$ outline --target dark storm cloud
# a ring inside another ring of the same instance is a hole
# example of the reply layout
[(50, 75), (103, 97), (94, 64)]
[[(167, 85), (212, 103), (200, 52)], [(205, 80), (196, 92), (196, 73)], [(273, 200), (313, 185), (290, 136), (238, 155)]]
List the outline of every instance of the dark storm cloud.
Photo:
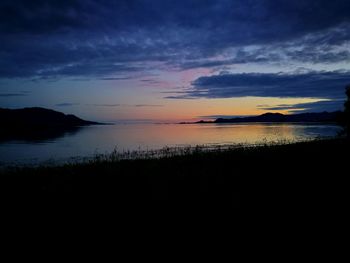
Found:
[[(111, 29), (119, 31), (134, 29), (160, 29), (164, 27), (174, 27), (200, 30), (205, 29), (218, 30), (214, 33), (222, 37), (229, 31), (237, 34), (229, 35), (225, 38), (245, 42), (260, 41), (277, 37), (288, 38), (338, 25), (343, 22), (348, 22), (350, 5), (348, 0), (301, 0), (297, 1), (275, 0), (190, 0), (183, 1), (161, 0), (61, 0), (38, 0), (34, 1), (20, 0), (3, 0), (0, 5), (1, 23), (0, 31), (7, 33), (14, 33), (18, 32), (42, 34), (74, 30), (85, 30), (94, 31)], [(230, 26), (240, 26), (237, 28), (230, 28)]]
[(0, 11), (1, 19), (0, 28), (1, 32), (13, 34), (11, 33), (50, 33), (60, 29), (78, 27), (83, 25), (85, 20), (81, 16), (83, 14), (83, 7), (80, 1), (70, 0), (38, 0), (34, 1), (18, 0), (3, 0), (0, 4)]
[[(62, 0), (58, 1), (38, 0), (34, 1), (20, 0), (1, 0), (0, 5), (0, 78), (25, 77), (71, 76), (112, 77), (124, 78), (127, 72), (145, 70), (145, 62), (159, 61), (182, 68), (201, 67), (214, 67), (234, 63), (267, 62), (279, 60), (286, 55), (294, 60), (318, 63), (346, 61), (350, 58), (348, 52), (337, 51), (337, 47), (349, 42), (350, 0), (303, 0), (295, 1), (273, 0), (188, 0), (184, 1), (156, 0)], [(248, 45), (256, 45), (260, 48), (258, 52), (244, 51), (227, 60), (221, 61), (209, 60), (210, 57), (220, 55), (225, 49), (234, 47), (239, 49)], [(296, 45), (300, 46), (300, 50), (285, 49), (283, 45)], [(316, 45), (323, 52), (320, 56), (312, 50)], [(279, 54), (271, 52), (271, 47), (280, 46)]]
[(251, 96), (262, 97), (302, 97), (321, 98), (340, 99), (345, 96), (345, 87), (350, 81), (350, 72), (342, 71), (334, 71), (332, 72), (312, 72), (288, 74), (282, 73), (275, 74), (265, 73), (226, 74), (222, 74), (198, 78), (193, 82), (191, 87), (184, 91), (184, 93), (166, 97), (169, 98), (218, 98), (241, 97)]

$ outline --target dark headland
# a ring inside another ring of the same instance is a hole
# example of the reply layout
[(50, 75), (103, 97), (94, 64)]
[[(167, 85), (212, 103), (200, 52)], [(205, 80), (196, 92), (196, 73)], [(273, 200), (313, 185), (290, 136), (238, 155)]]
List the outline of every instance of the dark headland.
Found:
[(72, 132), (76, 131), (81, 127), (89, 125), (94, 125), (99, 123), (81, 119), (74, 115), (62, 113), (54, 110), (37, 107), (31, 107), (33, 108), (11, 109), (0, 108), (0, 121), (1, 125), (0, 132), (0, 141), (5, 140), (42, 140), (56, 138), (67, 132)]
[[(199, 123), (197, 124), (206, 123), (251, 123), (255, 122), (268, 123), (339, 123), (341, 116), (342, 112), (337, 111), (335, 112), (308, 113), (292, 114), (286, 115), (279, 113), (267, 113), (257, 116), (242, 117), (230, 118), (218, 118), (213, 121), (206, 121), (202, 120), (194, 123)], [(180, 124), (188, 124), (188, 122), (183, 122)]]

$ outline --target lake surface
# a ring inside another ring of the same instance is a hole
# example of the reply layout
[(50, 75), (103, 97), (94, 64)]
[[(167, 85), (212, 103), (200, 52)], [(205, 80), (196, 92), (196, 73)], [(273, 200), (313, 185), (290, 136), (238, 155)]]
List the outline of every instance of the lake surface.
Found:
[(252, 144), (264, 142), (295, 141), (300, 141), (320, 137), (328, 137), (335, 136), (340, 129), (337, 125), (285, 124), (272, 124), (250, 123), (248, 124), (188, 124), (184, 125), (178, 124), (128, 124), (102, 125), (83, 127), (77, 130), (66, 133), (59, 137), (47, 138), (42, 140), (38, 139), (30, 141), (4, 141), (0, 142), (0, 165), (17, 164), (34, 164), (53, 160), (56, 162), (60, 162), (69, 160), (73, 157), (90, 157), (97, 153), (107, 153), (113, 151), (116, 147), (120, 152), (128, 150), (136, 150), (159, 149), (167, 146), (171, 147), (175, 146), (237, 144)]

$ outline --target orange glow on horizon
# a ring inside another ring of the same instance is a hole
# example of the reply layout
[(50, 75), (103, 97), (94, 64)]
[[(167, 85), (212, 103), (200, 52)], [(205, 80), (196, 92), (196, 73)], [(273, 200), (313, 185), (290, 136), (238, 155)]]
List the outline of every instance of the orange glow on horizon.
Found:
[[(174, 120), (182, 120), (184, 121), (189, 120), (210, 119), (210, 117), (204, 117), (207, 116), (219, 115), (236, 116), (259, 115), (268, 112), (278, 112), (284, 114), (289, 114), (289, 110), (265, 110), (259, 107), (259, 105), (267, 105), (270, 107), (277, 106), (281, 104), (292, 105), (300, 103), (304, 103), (320, 101), (320, 99), (290, 98), (286, 99), (278, 98), (263, 98), (248, 97), (244, 98), (212, 99), (199, 99), (193, 100), (189, 99), (167, 100), (159, 107), (131, 108), (124, 112), (120, 119), (127, 119), (133, 116), (133, 119), (144, 119), (167, 120), (169, 121)], [(152, 101), (153, 104), (160, 103)]]
[[(323, 99), (301, 98), (272, 98), (250, 97), (236, 98), (214, 99), (169, 99), (149, 97), (140, 101), (136, 101), (129, 99), (124, 101), (124, 103), (117, 107), (85, 107), (85, 114), (90, 118), (95, 114), (99, 116), (104, 116), (104, 120), (112, 121), (116, 120), (156, 120), (168, 122), (179, 121), (194, 121), (203, 119), (206, 120), (213, 119), (208, 116), (246, 116), (259, 115), (268, 112), (278, 112), (284, 114), (290, 114), (291, 112), (287, 110), (266, 110), (262, 108), (275, 107), (279, 105), (293, 105), (301, 103), (310, 103), (320, 101)], [(136, 107), (133, 105), (144, 105), (140, 107)]]

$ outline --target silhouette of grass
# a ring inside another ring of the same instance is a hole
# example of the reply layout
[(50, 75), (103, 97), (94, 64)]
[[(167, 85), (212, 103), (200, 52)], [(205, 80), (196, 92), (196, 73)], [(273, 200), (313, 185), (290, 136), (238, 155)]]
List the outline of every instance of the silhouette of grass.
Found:
[(57, 200), (68, 198), (70, 204), (78, 201), (80, 205), (114, 205), (129, 207), (147, 207), (155, 205), (159, 207), (197, 207), (236, 208), (247, 202), (263, 205), (273, 202), (283, 205), (296, 202), (303, 207), (313, 204), (332, 200), (341, 203), (342, 188), (347, 184), (343, 182), (347, 177), (349, 149), (349, 140), (341, 138), (318, 140), (303, 142), (282, 141), (278, 142), (264, 142), (258, 145), (231, 145), (184, 147), (166, 147), (157, 151), (133, 151), (120, 153), (117, 149), (109, 154), (97, 154), (91, 159), (82, 162), (72, 162), (57, 166), (23, 167), (14, 167), (0, 171), (0, 192), (7, 198), (28, 198), (36, 195), (53, 197)]
[[(100, 153), (96, 152), (93, 157), (80, 159), (73, 159), (66, 164), (75, 165), (85, 164), (106, 163), (112, 163), (124, 160), (148, 160), (170, 158), (182, 156), (184, 157), (197, 156), (205, 154), (214, 153), (218, 154), (228, 152), (246, 150), (261, 150), (261, 147), (269, 147), (299, 143), (298, 141), (285, 139), (279, 139), (275, 141), (269, 141), (265, 139), (254, 143), (219, 144), (197, 145), (193, 146), (189, 145), (185, 146), (166, 146), (160, 149), (134, 150), (127, 150), (119, 151), (117, 147), (111, 153)], [(322, 140), (325, 138), (319, 138), (315, 139), (304, 140), (301, 142), (306, 142)], [(48, 165), (54, 164), (54, 159), (52, 164), (48, 163)]]

